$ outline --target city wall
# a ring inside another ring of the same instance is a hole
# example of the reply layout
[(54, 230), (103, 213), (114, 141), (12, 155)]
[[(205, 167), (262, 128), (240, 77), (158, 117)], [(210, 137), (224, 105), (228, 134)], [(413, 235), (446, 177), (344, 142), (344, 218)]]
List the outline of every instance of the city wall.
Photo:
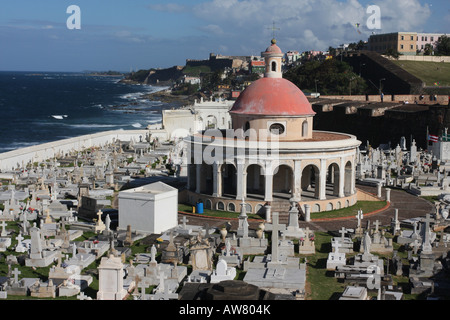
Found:
[[(408, 103), (413, 103), (416, 101), (420, 104), (432, 104), (449, 105), (449, 95), (437, 95), (435, 101), (433, 95), (407, 94), (397, 94), (391, 95), (385, 94), (383, 98), (383, 102), (403, 102), (408, 101)], [(328, 95), (326, 96), (321, 94), (320, 98), (328, 99), (343, 100), (352, 101), (375, 102), (381, 102), (381, 95)], [(312, 98), (311, 102), (315, 101)]]
[(74, 151), (80, 151), (92, 147), (100, 147), (118, 140), (125, 141), (129, 141), (133, 138), (135, 142), (139, 142), (141, 139), (144, 140), (147, 132), (147, 130), (116, 130), (112, 131), (106, 131), (93, 134), (80, 136), (41, 144), (11, 151), (3, 153), (0, 153), (0, 171), (3, 172), (9, 171), (26, 165), (29, 163), (39, 162), (59, 156), (65, 155)]

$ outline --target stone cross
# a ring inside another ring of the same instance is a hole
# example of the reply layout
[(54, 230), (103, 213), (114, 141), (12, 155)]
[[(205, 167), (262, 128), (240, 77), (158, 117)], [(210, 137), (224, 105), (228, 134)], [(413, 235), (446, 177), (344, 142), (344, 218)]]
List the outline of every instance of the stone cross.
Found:
[(101, 217), (103, 213), (100, 209), (97, 213), (98, 218), (97, 223), (97, 225), (99, 225), (103, 222), (102, 221)]
[(2, 230), (0, 236), (4, 237), (8, 236), (7, 235), (6, 229), (5, 229), (7, 225), (5, 221), (2, 221), (0, 225), (2, 228)]
[(336, 254), (339, 253), (339, 247), (341, 247), (341, 245), (338, 241), (334, 241), (332, 244), (332, 246), (333, 246), (335, 250), (334, 251)]
[(189, 220), (187, 220), (186, 216), (183, 216), (182, 221), (182, 225), (183, 229), (185, 229), (186, 231), (187, 226), (187, 222), (189, 222)]
[(18, 283), (18, 277), (21, 273), (16, 267), (12, 273), (14, 276), (14, 283)]
[(159, 287), (162, 288), (163, 291), (165, 291), (165, 279), (167, 279), (167, 278), (164, 273), (164, 271), (161, 271), (160, 274), (160, 278)]
[(361, 228), (361, 221), (363, 218), (363, 212), (360, 208), (357, 213), (356, 217), (358, 220), (358, 229)]
[(140, 282), (141, 292), (141, 299), (142, 301), (143, 299), (144, 301), (146, 293), (145, 295), (146, 288), (150, 287), (149, 286), (146, 282), (147, 281), (142, 281)]
[(341, 239), (343, 243), (344, 241), (346, 231), (345, 227), (342, 227), (340, 231), (338, 232), (341, 233)]
[(18, 242), (17, 246), (22, 246), (22, 241), (24, 238), (20, 232), (19, 234), (16, 238), (16, 239)]
[(61, 267), (62, 258), (63, 256), (61, 251), (59, 250), (58, 249), (57, 256), (58, 260), (57, 261), (57, 267)]
[(379, 231), (379, 220), (376, 220), (375, 223), (375, 233), (378, 233)]
[(83, 293), (85, 292), (81, 292), (79, 293), (81, 294), (77, 295), (77, 299), (80, 300), (85, 300), (86, 298), (85, 294)]

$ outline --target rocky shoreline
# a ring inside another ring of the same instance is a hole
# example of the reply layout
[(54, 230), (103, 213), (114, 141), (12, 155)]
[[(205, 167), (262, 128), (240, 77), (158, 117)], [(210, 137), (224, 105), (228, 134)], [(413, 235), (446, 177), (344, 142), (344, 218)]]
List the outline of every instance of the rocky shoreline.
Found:
[[(169, 104), (176, 108), (194, 104), (195, 100), (200, 100), (200, 97), (206, 98), (206, 96), (200, 93), (198, 93), (191, 95), (176, 95), (171, 93), (170, 84), (168, 83), (162, 83), (158, 84), (153, 84), (150, 86), (159, 87), (170, 87), (167, 89), (158, 91), (143, 95), (142, 97), (149, 100), (154, 101), (159, 101), (165, 104)], [(120, 82), (128, 84), (144, 85), (140, 82), (127, 79), (122, 79)]]
[(192, 96), (180, 95), (174, 95), (169, 92), (163, 91), (159, 91), (153, 93), (147, 94), (146, 93), (143, 97), (149, 100), (154, 101), (159, 101), (166, 104), (170, 104), (174, 106), (175, 107), (180, 107), (188, 105), (193, 104), (196, 98)]

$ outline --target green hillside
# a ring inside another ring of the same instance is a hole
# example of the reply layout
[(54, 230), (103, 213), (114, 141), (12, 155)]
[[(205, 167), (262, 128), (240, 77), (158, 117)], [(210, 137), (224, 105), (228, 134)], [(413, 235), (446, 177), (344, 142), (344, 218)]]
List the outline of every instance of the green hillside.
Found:
[(413, 61), (390, 60), (401, 67), (424, 82), (426, 86), (435, 86), (436, 82), (438, 84), (436, 86), (450, 86), (450, 63), (433, 62)]

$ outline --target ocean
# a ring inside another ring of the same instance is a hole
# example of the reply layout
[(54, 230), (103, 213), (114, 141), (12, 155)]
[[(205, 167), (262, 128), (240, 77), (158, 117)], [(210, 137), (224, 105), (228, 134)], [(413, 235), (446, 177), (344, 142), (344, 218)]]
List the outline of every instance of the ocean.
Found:
[(142, 95), (161, 90), (165, 88), (146, 85), (123, 84), (118, 81), (123, 77), (99, 76), (92, 76), (80, 73), (58, 73), (52, 72), (46, 73), (24, 72), (0, 72), (0, 153), (20, 148), (67, 138), (109, 130), (128, 129), (144, 129), (147, 125), (161, 122), (161, 110), (172, 107), (161, 102), (143, 99)]

